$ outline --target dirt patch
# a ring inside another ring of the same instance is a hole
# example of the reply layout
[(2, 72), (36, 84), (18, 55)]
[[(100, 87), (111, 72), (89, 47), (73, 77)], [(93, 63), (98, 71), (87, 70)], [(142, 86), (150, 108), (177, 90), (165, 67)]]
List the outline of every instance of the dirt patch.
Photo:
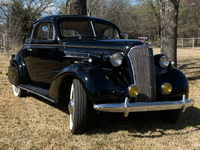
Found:
[[(5, 55), (0, 55), (0, 76), (0, 149), (82, 149), (156, 149), (200, 149), (200, 93), (200, 50), (186, 49), (178, 49), (178, 68), (182, 70), (186, 75), (189, 81), (190, 87), (190, 94), (189, 98), (195, 99), (194, 107), (189, 108), (182, 115), (176, 124), (167, 123), (160, 120), (155, 112), (143, 113), (132, 113), (128, 118), (124, 118), (123, 114), (101, 113), (94, 113), (91, 120), (89, 120), (87, 133), (83, 135), (71, 135), (69, 128), (69, 117), (65, 112), (67, 106), (52, 104), (41, 98), (32, 94), (25, 98), (14, 97), (12, 90), (12, 86), (8, 81), (6, 74), (9, 63), (9, 58)], [(154, 48), (154, 54), (159, 53), (159, 49)]]

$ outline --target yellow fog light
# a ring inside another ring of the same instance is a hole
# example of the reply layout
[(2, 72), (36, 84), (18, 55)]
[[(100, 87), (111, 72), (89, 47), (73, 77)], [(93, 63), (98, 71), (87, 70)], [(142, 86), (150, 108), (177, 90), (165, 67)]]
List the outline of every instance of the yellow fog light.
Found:
[(170, 83), (164, 83), (163, 85), (162, 83), (161, 89), (162, 93), (167, 95), (171, 93), (172, 91), (172, 87)]
[(135, 85), (130, 85), (132, 86), (128, 87), (128, 91), (130, 96), (132, 97), (136, 97), (139, 93), (139, 88)]

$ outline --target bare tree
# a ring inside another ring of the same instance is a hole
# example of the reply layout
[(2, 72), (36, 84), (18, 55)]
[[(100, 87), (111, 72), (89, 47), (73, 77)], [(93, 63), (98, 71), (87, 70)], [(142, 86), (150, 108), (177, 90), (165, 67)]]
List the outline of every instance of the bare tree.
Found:
[(166, 54), (169, 58), (170, 61), (174, 61), (175, 63), (175, 67), (177, 67), (177, 21), (179, 4), (179, 0), (162, 0), (161, 5), (160, 14), (161, 12), (161, 53)]
[(86, 0), (68, 0), (69, 7), (70, 11), (69, 11), (71, 15), (87, 15), (87, 10), (86, 3), (87, 5)]
[(129, 12), (127, 11), (129, 4), (129, 0), (89, 0), (87, 1), (88, 11), (88, 15), (98, 17), (109, 20), (113, 22), (118, 25), (119, 28), (126, 32), (129, 25), (129, 24), (133, 21), (129, 20)]
[(27, 33), (32, 23), (37, 19), (41, 17), (42, 13), (46, 11), (48, 9), (47, 8), (51, 7), (54, 0), (7, 0), (5, 1), (1, 0), (0, 3), (0, 24), (1, 22), (0, 31), (1, 31), (0, 38), (2, 35), (6, 36), (7, 42), (6, 46), (6, 50), (9, 50), (10, 48), (9, 44), (14, 44), (18, 42), (25, 36), (23, 33)]

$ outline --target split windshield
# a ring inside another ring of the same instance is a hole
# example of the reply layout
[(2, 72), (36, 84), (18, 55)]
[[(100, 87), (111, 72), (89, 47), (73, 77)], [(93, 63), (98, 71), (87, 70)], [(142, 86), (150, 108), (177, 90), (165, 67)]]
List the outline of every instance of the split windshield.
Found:
[(90, 38), (95, 39), (93, 38), (108, 39), (119, 39), (120, 36), (119, 35), (118, 31), (113, 27), (106, 24), (91, 22), (93, 21), (64, 21), (60, 23), (60, 28), (61, 36), (64, 38), (78, 38), (76, 39)]

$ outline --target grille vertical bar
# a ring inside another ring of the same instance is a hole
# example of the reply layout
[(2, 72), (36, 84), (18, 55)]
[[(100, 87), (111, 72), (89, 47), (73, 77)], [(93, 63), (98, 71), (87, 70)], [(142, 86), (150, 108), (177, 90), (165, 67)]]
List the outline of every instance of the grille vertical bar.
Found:
[(155, 101), (156, 97), (156, 92), (155, 75), (154, 66), (153, 55), (153, 51), (151, 48), (145, 47), (135, 47), (131, 49), (128, 55), (129, 58), (132, 66), (133, 76), (135, 84), (139, 87), (139, 94), (136, 99), (137, 101), (142, 102), (146, 102)]

